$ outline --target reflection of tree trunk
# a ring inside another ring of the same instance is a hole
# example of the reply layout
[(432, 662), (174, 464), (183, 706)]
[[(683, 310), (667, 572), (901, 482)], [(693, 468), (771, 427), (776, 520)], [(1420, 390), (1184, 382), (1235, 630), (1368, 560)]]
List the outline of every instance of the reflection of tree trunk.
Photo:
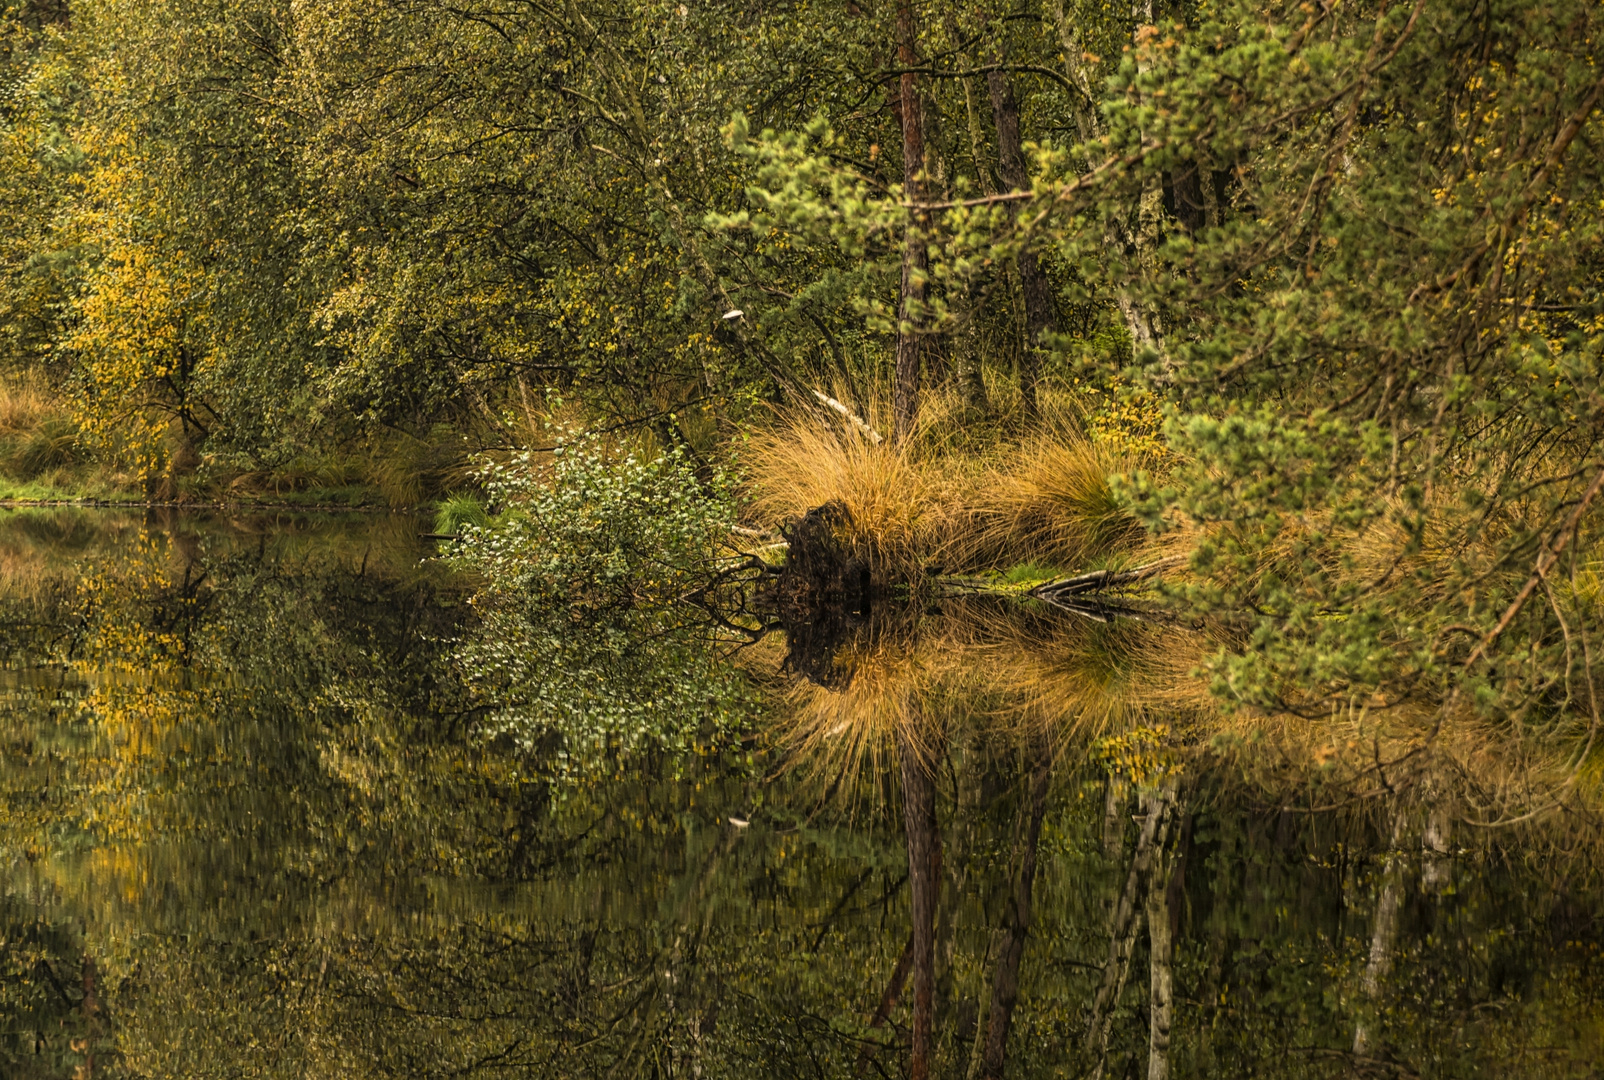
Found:
[[(1372, 1007), (1379, 997), (1382, 983), (1391, 968), (1398, 929), (1403, 886), (1404, 861), (1400, 849), (1405, 815), (1402, 808), (1395, 807), (1390, 850), (1384, 866), (1382, 888), (1375, 914), (1369, 956), (1361, 982), (1361, 991), (1367, 1007)], [(1363, 1017), (1356, 1026), (1353, 1051), (1356, 1056), (1367, 1056), (1371, 1047), (1370, 1017)]]
[[(913, 938), (911, 933), (895, 966), (891, 977), (868, 1026), (872, 1029), (883, 1027), (888, 1021), (903, 991), (913, 957)], [(855, 1075), (862, 1075), (868, 1064), (871, 1054), (871, 1047), (866, 1043), (860, 1051), (854, 1068)]]
[[(985, 987), (978, 1007), (977, 1016), (983, 1018), (977, 1023), (970, 1051), (969, 1062), (964, 1074), (965, 1080), (979, 1080), (985, 1061), (991, 1010), (990, 999), (991, 987)], [(1008, 929), (1000, 927), (992, 930), (983, 961), (982, 970), (993, 958), (1002, 956), (1009, 937)]]
[(1122, 778), (1111, 774), (1105, 784), (1105, 801), (1102, 839), (1104, 854), (1108, 859), (1117, 858), (1122, 851), (1128, 819), (1126, 812), (1129, 796), (1129, 782)]
[(1126, 983), (1135, 942), (1140, 930), (1142, 910), (1140, 905), (1152, 874), (1154, 860), (1162, 853), (1166, 840), (1179, 779), (1172, 776), (1163, 781), (1158, 789), (1141, 792), (1143, 820), (1124, 888), (1111, 914), (1109, 956), (1092, 1006), (1088, 1028), (1088, 1043), (1098, 1062), (1093, 1076), (1101, 1077), (1106, 1063), (1107, 1048), (1115, 1007)]
[(901, 770), (911, 903), (912, 933), (912, 967), (914, 991), (912, 1037), (909, 1072), (909, 1080), (928, 1080), (933, 1037), (935, 918), (940, 882), (940, 842), (936, 818), (934, 778), (915, 746), (902, 733), (898, 746)]
[[(1037, 388), (1040, 377), (1040, 354), (1043, 334), (1056, 329), (1056, 318), (1050, 285), (1035, 253), (1027, 248), (1020, 251), (1016, 259), (1025, 309), (1025, 338), (1019, 365), (1019, 384), (1027, 413), (1034, 414), (1037, 408)], [(1006, 189), (1028, 190), (1030, 183), (1022, 148), (1018, 108), (1011, 84), (1003, 71), (993, 70), (986, 75), (997, 136), (999, 178)], [(1003, 57), (999, 50), (995, 60), (1000, 63)]]
[(985, 807), (990, 806), (998, 794), (994, 770), (989, 767), (978, 732), (970, 728), (956, 760), (954, 812), (950, 831), (943, 838), (941, 887), (944, 892), (937, 905), (936, 997), (938, 1020), (946, 1007), (955, 1006), (956, 1034), (960, 1041), (973, 1039), (975, 1026), (984, 1004), (961, 992), (955, 993), (959, 973), (952, 961), (958, 937), (958, 916), (967, 885), (970, 858), (977, 845)]
[[(910, 212), (904, 244), (893, 394), (894, 436), (899, 442), (910, 436), (917, 413), (920, 386), (922, 341), (920, 332), (925, 294), (926, 257), (922, 214)], [(899, 109), (902, 133), (905, 199), (915, 203), (922, 202), (924, 153), (921, 108), (916, 75), (906, 70), (900, 77)], [(897, 9), (897, 40), (899, 64), (906, 69), (917, 65), (916, 30), (912, 0), (900, 0)]]
[(1169, 1057), (1173, 994), (1172, 973), (1172, 917), (1169, 901), (1169, 883), (1176, 859), (1160, 851), (1156, 858), (1161, 867), (1149, 885), (1146, 908), (1150, 948), (1149, 1041), (1148, 1080), (1167, 1080), (1169, 1073)]
[(1018, 869), (1005, 926), (1006, 933), (998, 959), (993, 981), (983, 1061), (983, 1075), (989, 1080), (1002, 1080), (1011, 1017), (1018, 997), (1019, 971), (1031, 916), (1031, 898), (1039, 838), (1046, 807), (1051, 773), (1051, 751), (1044, 745), (1031, 776), (1024, 833), (1019, 846)]
[(1421, 878), (1423, 890), (1433, 894), (1440, 893), (1447, 886), (1450, 876), (1449, 854), (1450, 850), (1451, 822), (1450, 805), (1440, 797), (1427, 808), (1425, 823), (1422, 832), (1422, 864)]
[(94, 1050), (100, 1031), (96, 965), (90, 956), (86, 955), (82, 958), (81, 971), (81, 993), (80, 1010), (84, 1023), (84, 1062), (74, 1073), (75, 1080), (92, 1080), (95, 1064)]
[(913, 956), (914, 939), (911, 934), (895, 965), (890, 979), (870, 1023), (870, 1028), (882, 1026), (887, 1022), (899, 999), (906, 982)]

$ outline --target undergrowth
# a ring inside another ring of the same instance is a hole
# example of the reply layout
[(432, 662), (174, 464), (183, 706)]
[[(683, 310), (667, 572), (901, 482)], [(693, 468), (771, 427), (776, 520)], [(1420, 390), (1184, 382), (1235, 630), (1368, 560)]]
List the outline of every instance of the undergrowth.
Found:
[(476, 450), (489, 441), (487, 434), (437, 423), (421, 433), (382, 429), (341, 439), (321, 448), (304, 448), (282, 460), (259, 460), (240, 453), (212, 452), (187, 440), (176, 421), (170, 426), (154, 473), (144, 472), (112, 442), (97, 441), (91, 451), (65, 400), (35, 374), (0, 377), (0, 501), (47, 502), (82, 500), (232, 503), (351, 508), (414, 508), (472, 487), (477, 471)]

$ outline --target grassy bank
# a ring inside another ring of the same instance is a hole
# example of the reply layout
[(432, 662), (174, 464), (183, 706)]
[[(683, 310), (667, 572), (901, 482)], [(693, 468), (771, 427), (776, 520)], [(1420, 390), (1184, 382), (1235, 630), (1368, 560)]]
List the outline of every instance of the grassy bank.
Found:
[(242, 455), (210, 454), (186, 441), (175, 423), (164, 440), (157, 469), (140, 469), (131, 453), (117, 445), (91, 445), (68, 404), (38, 377), (25, 375), (0, 379), (0, 505), (73, 503), (276, 506), (373, 510), (419, 508), (472, 484), (474, 442), (449, 425), (437, 425), (421, 435), (391, 430), (348, 439), (343, 444), (317, 450), (302, 450), (278, 460), (255, 460)]

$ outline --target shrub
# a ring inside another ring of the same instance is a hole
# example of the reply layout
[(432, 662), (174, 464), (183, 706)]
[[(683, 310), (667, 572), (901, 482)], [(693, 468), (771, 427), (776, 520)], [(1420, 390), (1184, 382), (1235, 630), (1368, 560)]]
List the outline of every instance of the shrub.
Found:
[(694, 601), (713, 581), (719, 549), (734, 522), (733, 505), (722, 479), (701, 483), (682, 453), (610, 460), (593, 441), (561, 447), (545, 480), (528, 454), (488, 468), (482, 478), (492, 502), (506, 509), (486, 525), (460, 521), (461, 537), (449, 556), (456, 566), (478, 574), (485, 582), (473, 600), (482, 624), (457, 653), (490, 711), (486, 735), (508, 734), (525, 747), (553, 746), (553, 772), (571, 778), (636, 752), (658, 749), (680, 752), (731, 722), (738, 710), (734, 676), (718, 664), (709, 621)]

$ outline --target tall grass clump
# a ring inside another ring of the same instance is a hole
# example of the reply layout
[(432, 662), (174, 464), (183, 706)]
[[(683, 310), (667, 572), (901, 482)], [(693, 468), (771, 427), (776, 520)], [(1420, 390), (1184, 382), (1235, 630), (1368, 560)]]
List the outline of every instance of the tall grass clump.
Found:
[(1093, 441), (1066, 425), (1058, 425), (1002, 452), (975, 490), (971, 527), (978, 559), (987, 563), (1033, 561), (1074, 570), (1097, 568), (1114, 556), (1131, 553), (1148, 541), (1145, 527), (1121, 501), (1110, 482), (1113, 476), (1132, 473), (1146, 465), (1139, 457)]
[(769, 525), (786, 525), (819, 506), (837, 507), (839, 541), (883, 576), (911, 578), (934, 566), (950, 573), (995, 570), (1026, 563), (1072, 571), (1096, 568), (1139, 553), (1149, 544), (1149, 533), (1116, 493), (1113, 477), (1156, 467), (1155, 454), (1086, 437), (1072, 398), (1046, 398), (1042, 417), (1019, 435), (1016, 424), (1002, 423), (976, 431), (955, 392), (928, 394), (916, 431), (900, 445), (876, 436), (881, 409), (871, 402), (867, 418), (844, 416), (827, 407), (789, 409), (752, 437), (743, 458), (753, 510)]
[[(929, 439), (916, 437), (898, 445), (877, 437), (877, 410), (871, 410), (867, 432), (859, 425), (826, 409), (798, 408), (780, 413), (775, 424), (753, 435), (741, 456), (751, 495), (751, 507), (768, 524), (787, 525), (818, 507), (833, 506), (841, 512), (837, 538), (851, 554), (868, 562), (878, 574), (913, 575), (930, 562), (942, 559), (959, 536), (953, 513), (961, 503), (961, 477), (928, 450)], [(934, 418), (925, 421), (926, 434), (941, 421)]]
[(440, 501), (437, 507), (434, 522), (434, 531), (444, 536), (456, 535), (466, 526), (482, 528), (488, 527), (490, 523), (489, 515), (482, 501), (474, 495), (460, 492), (451, 495)]
[(0, 381), (0, 471), (18, 481), (60, 480), (63, 473), (73, 470), (84, 462), (78, 428), (67, 411), (37, 378), (16, 377)]

